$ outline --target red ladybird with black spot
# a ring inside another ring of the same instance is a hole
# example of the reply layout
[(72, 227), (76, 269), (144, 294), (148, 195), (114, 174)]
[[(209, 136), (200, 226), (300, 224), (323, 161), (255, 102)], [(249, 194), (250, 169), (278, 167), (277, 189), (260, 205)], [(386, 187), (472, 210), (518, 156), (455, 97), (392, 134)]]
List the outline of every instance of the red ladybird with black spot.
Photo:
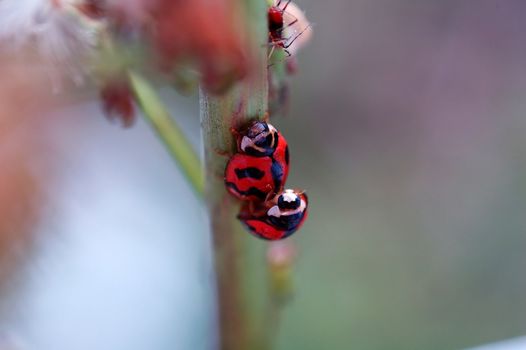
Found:
[(287, 189), (279, 194), (271, 201), (264, 203), (262, 207), (256, 208), (251, 203), (247, 203), (242, 209), (238, 217), (251, 233), (257, 237), (266, 240), (279, 240), (287, 238), (298, 230), (303, 224), (307, 218), (308, 199), (306, 194), (302, 191)]
[(239, 152), (230, 158), (225, 170), (225, 183), (229, 192), (241, 200), (250, 201), (264, 201), (282, 190), (289, 172), (289, 154), (287, 142), (280, 132), (270, 124), (262, 121), (255, 121), (242, 133), (238, 137), (237, 143)]

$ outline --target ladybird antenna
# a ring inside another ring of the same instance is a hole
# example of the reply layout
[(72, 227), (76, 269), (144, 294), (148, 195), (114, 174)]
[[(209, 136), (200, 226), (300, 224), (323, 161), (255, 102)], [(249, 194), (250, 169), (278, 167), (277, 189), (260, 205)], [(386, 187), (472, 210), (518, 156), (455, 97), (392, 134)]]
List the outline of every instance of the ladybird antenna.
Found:
[(278, 0), (278, 1), (275, 6), (279, 7), (282, 1), (283, 0)]

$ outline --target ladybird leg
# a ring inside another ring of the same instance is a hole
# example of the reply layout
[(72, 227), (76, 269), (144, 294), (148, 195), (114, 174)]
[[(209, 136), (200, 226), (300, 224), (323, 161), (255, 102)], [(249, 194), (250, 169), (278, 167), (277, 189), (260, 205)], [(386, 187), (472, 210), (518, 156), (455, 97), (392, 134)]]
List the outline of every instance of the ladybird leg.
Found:
[[(232, 118), (232, 126), (239, 127), (244, 116), (243, 112), (245, 103), (243, 99), (242, 98), (238, 105), (236, 111), (234, 111)], [(238, 133), (236, 129), (236, 132), (232, 132), (236, 135), (234, 136), (239, 136), (239, 131)]]
[[(271, 192), (270, 190), (266, 196), (265, 200), (265, 204), (266, 203), (271, 201), (275, 196), (275, 194), (273, 190), (271, 190)], [(268, 186), (271, 187), (273, 186)]]
[(238, 108), (236, 113), (239, 115), (243, 116), (243, 113), (245, 105), (245, 100), (242, 99), (239, 103)]
[(254, 217), (253, 212), (254, 214), (254, 203), (252, 202), (244, 202), (241, 206), (237, 218), (241, 220), (246, 220)]
[(232, 127), (231, 126), (230, 131), (233, 135), (233, 136), (237, 138), (241, 136), (241, 132), (239, 132), (236, 128)]
[(239, 130), (239, 126), (237, 122), (236, 124), (236, 119), (235, 115), (234, 115), (231, 122), (231, 126), (229, 129), (230, 132), (235, 140), (236, 148), (237, 150), (237, 145), (239, 140), (240, 140), (243, 135), (244, 134), (240, 131)]
[(225, 157), (231, 157), (232, 155), (233, 154), (229, 151), (223, 150), (218, 148), (214, 148), (214, 153), (220, 156)]
[(253, 201), (246, 203), (246, 207), (251, 217), (261, 217), (265, 216), (268, 209), (266, 203), (266, 202)]
[(242, 210), (238, 213), (237, 218), (240, 220), (247, 220), (252, 217), (249, 215), (247, 211)]
[(242, 134), (239, 130), (231, 126), (230, 131), (235, 139), (235, 146), (238, 152), (240, 152), (241, 151), (240, 146), (240, 141), (243, 135)]

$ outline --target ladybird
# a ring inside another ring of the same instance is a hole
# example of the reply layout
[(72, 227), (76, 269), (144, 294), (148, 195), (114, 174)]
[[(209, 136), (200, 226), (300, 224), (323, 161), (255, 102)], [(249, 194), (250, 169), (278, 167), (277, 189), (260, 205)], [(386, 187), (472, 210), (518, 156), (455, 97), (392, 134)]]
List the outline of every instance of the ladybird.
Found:
[(257, 237), (267, 240), (280, 240), (288, 237), (298, 230), (306, 220), (307, 216), (308, 200), (307, 196), (304, 192), (288, 189), (279, 194), (271, 201), (265, 203), (262, 208), (253, 208), (253, 204), (247, 203), (242, 209), (238, 218), (247, 228), (251, 233)]
[(238, 136), (238, 153), (231, 157), (227, 164), (225, 171), (225, 183), (229, 192), (241, 200), (252, 201), (263, 201), (282, 190), (284, 184), (288, 175), (289, 167), (289, 152), (287, 142), (280, 132), (268, 123), (260, 121), (254, 121), (246, 131)]

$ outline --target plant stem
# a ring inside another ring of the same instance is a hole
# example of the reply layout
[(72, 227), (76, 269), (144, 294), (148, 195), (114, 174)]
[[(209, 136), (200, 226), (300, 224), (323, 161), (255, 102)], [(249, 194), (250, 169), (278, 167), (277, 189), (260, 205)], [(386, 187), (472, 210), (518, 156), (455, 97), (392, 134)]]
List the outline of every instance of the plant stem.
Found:
[(158, 96), (156, 92), (148, 83), (148, 82), (136, 72), (130, 71), (128, 73), (131, 86), (137, 102), (141, 109), (145, 118), (148, 120), (166, 146), (168, 150), (197, 194), (202, 198), (204, 191), (204, 187), (203, 174), (200, 160), (198, 156), (180, 128), (171, 117)]
[(267, 49), (265, 45), (267, 38), (266, 2), (259, 0), (246, 0), (247, 21), (251, 26), (253, 36), (252, 40), (257, 65), (248, 79), (232, 89), (229, 93), (220, 97), (214, 97), (201, 90), (200, 98), (202, 131), (204, 144), (206, 184), (205, 188), (210, 218), (215, 260), (218, 306), (219, 340), (221, 350), (254, 350), (259, 348), (255, 322), (261, 311), (265, 299), (256, 293), (266, 292), (266, 288), (254, 288), (257, 284), (265, 281), (264, 249), (267, 244), (254, 238), (241, 228), (236, 217), (240, 204), (226, 192), (223, 180), (225, 166), (228, 158), (221, 154), (231, 154), (236, 151), (236, 144), (230, 129), (250, 119), (262, 119), (266, 115), (268, 102)]
[(235, 231), (235, 217), (238, 204), (225, 192), (223, 179), (222, 179), (227, 158), (219, 154), (232, 153), (235, 146), (230, 130), (231, 117), (233, 112), (231, 107), (232, 97), (215, 98), (201, 91), (200, 98), (202, 132), (204, 141), (206, 182), (205, 188), (210, 220), (214, 254), (217, 289), (218, 307), (218, 320), (220, 344), (220, 349), (225, 350), (247, 349), (247, 322), (243, 308), (239, 264), (242, 253), (239, 240), (240, 238)]

